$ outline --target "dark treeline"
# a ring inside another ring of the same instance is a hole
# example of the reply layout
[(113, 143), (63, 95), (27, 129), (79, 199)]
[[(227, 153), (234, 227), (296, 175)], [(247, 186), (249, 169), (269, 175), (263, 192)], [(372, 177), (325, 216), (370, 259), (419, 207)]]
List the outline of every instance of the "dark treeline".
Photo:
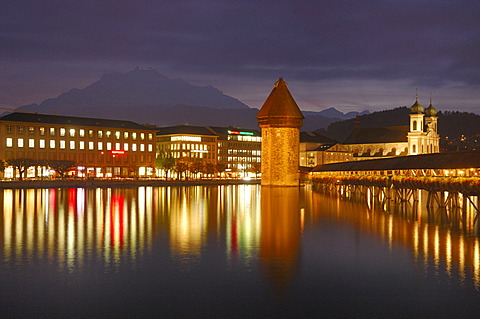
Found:
[[(480, 115), (468, 112), (452, 111), (441, 111), (437, 114), (438, 118), (439, 132), (443, 142), (447, 136), (449, 140), (453, 141), (462, 139), (463, 134), (468, 142), (474, 140), (480, 135)], [(409, 116), (410, 109), (407, 107), (401, 107), (390, 110), (380, 111), (365, 115), (359, 117), (360, 123), (360, 127), (379, 127), (392, 126), (409, 125)], [(355, 124), (355, 118), (349, 120), (336, 122), (329, 125), (322, 133), (338, 141), (342, 142), (350, 135), (354, 128)]]

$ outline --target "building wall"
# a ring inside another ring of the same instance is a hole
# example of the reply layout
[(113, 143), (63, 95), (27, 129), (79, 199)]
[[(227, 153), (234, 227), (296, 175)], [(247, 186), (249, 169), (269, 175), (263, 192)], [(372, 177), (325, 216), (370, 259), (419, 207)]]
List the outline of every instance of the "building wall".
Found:
[(218, 142), (218, 163), (226, 165), (227, 172), (231, 172), (231, 174), (242, 176), (247, 176), (254, 169), (260, 167), (261, 159), (261, 144), (262, 138), (257, 135), (226, 134), (228, 135), (220, 135)]
[(69, 160), (77, 163), (80, 175), (93, 177), (136, 176), (146, 176), (152, 174), (155, 161), (154, 132), (147, 129), (143, 130), (100, 127), (86, 127), (74, 125), (20, 122), (14, 121), (1, 121), (0, 126), (0, 159), (4, 160), (11, 159), (56, 160)]
[(299, 180), (298, 176), (299, 154), (299, 149), (300, 133), (299, 128), (277, 127), (262, 127), (262, 185), (267, 186), (298, 186)]

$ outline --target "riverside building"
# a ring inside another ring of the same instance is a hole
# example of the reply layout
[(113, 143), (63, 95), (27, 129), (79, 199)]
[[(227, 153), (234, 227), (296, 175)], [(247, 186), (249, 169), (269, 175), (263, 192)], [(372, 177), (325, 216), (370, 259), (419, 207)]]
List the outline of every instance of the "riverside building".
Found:
[[(15, 112), (0, 118), (0, 160), (28, 159), (37, 165), (28, 168), (27, 177), (36, 177), (49, 176), (53, 171), (49, 169), (48, 161), (61, 160), (72, 161), (76, 163), (76, 168), (68, 173), (80, 177), (96, 177), (100, 178), (121, 177), (148, 177), (154, 175), (155, 159), (155, 130), (133, 122), (129, 121), (63, 116), (29, 113), (19, 113)], [(14, 175), (14, 168), (7, 165), (4, 174), (4, 178), (12, 178), (19, 174)]]
[(417, 97), (414, 104), (410, 108), (409, 121), (409, 125), (385, 127), (360, 127), (360, 121), (357, 117), (354, 130), (350, 135), (342, 144), (353, 154), (355, 160), (363, 160), (399, 156), (414, 155), (436, 153), (440, 152), (440, 136), (438, 133), (438, 123), (437, 110), (433, 107), (431, 99), (429, 107), (425, 109), (420, 104)]
[[(256, 175), (260, 172), (261, 151), (261, 138), (259, 130), (254, 130), (222, 127), (198, 126), (178, 125), (177, 126), (158, 128), (156, 140), (157, 148), (157, 157), (161, 160), (167, 158), (172, 158), (175, 166), (181, 162), (186, 162), (190, 165), (193, 163), (203, 163), (203, 174), (210, 174), (209, 170), (206, 166), (214, 167), (215, 172), (223, 176), (234, 177), (252, 177)], [(162, 176), (166, 175), (165, 169), (160, 168), (159, 175)]]
[(307, 167), (315, 167), (318, 165), (328, 164), (330, 163), (352, 161), (353, 159), (353, 153), (349, 152), (347, 148), (336, 141), (320, 134), (315, 132), (300, 132), (300, 166)]

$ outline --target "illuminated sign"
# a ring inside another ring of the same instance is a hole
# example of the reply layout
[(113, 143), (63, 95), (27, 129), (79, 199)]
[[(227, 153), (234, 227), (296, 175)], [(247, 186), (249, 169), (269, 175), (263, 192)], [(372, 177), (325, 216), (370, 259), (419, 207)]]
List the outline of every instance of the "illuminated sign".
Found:
[(208, 153), (208, 151), (202, 150), (191, 150), (192, 153)]
[(126, 151), (120, 150), (112, 150), (110, 151), (112, 155), (122, 155), (126, 154)]
[(201, 137), (197, 136), (172, 136), (171, 139), (171, 141), (192, 141), (201, 142)]
[(249, 135), (253, 136), (255, 134), (252, 132), (248, 132), (236, 131), (232, 131), (230, 130), (229, 129), (228, 134), (235, 135)]

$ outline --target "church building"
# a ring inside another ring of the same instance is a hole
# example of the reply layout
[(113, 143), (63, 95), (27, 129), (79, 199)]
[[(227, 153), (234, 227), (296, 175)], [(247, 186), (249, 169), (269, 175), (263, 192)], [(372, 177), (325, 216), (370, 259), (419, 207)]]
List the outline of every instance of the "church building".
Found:
[(360, 160), (389, 157), (433, 153), (438, 153), (440, 149), (440, 137), (438, 133), (438, 122), (437, 111), (433, 106), (431, 100), (428, 108), (424, 110), (417, 97), (415, 103), (411, 106), (409, 117), (409, 125), (401, 126), (366, 128), (360, 127), (360, 123), (357, 117), (353, 131), (343, 144), (353, 155), (355, 160)]

